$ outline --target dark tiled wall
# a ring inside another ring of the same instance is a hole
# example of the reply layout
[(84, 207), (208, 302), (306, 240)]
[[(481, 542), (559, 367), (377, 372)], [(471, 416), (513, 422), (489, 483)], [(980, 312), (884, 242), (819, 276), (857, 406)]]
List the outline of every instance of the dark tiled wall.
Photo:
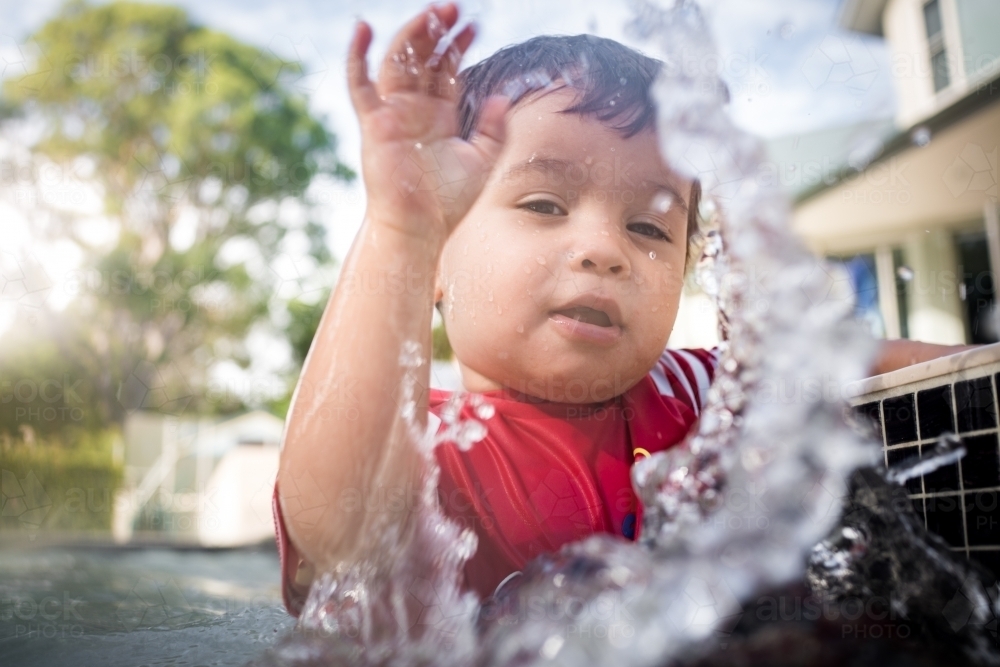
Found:
[(944, 538), (953, 548), (978, 561), (1000, 578), (1000, 446), (998, 438), (996, 388), (1000, 380), (999, 374), (952, 382), (920, 391), (857, 406), (854, 411), (873, 425), (882, 441), (887, 466), (891, 467), (910, 460), (931, 455), (941, 436), (948, 433), (958, 434), (967, 452), (963, 459), (905, 483), (914, 507), (928, 529)]

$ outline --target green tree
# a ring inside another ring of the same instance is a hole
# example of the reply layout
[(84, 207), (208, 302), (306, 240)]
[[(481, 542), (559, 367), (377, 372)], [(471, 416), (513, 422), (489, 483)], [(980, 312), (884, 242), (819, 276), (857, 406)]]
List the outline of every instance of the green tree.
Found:
[[(296, 89), (304, 67), (192, 22), (181, 8), (125, 1), (95, 6), (76, 0), (69, 2), (31, 38), (41, 51), (29, 72), (2, 82), (4, 123), (29, 122), (44, 129), (31, 146), (29, 173), (82, 179), (100, 194), (114, 242), (97, 242), (75, 213), (44, 204), (32, 213), (46, 221), (37, 227), (51, 238), (71, 239), (84, 253), (86, 270), (79, 273), (72, 304), (62, 313), (41, 312), (36, 320), (8, 332), (5, 347), (18, 352), (0, 357), (0, 377), (48, 378), (67, 374), (84, 380), (76, 390), (92, 423), (117, 424), (131, 408), (158, 408), (170, 411), (222, 411), (242, 408), (238, 392), (219, 395), (205, 392), (210, 366), (223, 359), (247, 366), (246, 333), (276, 320), (288, 297), (296, 297), (299, 278), (332, 263), (307, 190), (318, 174), (349, 180), (355, 175), (337, 159), (335, 138), (309, 110), (307, 96)], [(290, 233), (309, 249), (294, 260), (281, 249)], [(0, 430), (13, 431), (19, 425), (11, 405), (0, 416)]]

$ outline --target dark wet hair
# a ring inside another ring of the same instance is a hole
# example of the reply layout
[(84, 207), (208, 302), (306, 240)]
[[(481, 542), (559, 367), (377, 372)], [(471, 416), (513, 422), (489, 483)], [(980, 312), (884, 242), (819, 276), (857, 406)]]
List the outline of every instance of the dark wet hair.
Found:
[(492, 95), (506, 95), (514, 106), (531, 92), (545, 88), (558, 81), (579, 91), (578, 99), (565, 113), (592, 114), (603, 123), (622, 131), (626, 139), (655, 124), (655, 109), (650, 93), (650, 87), (663, 64), (615, 41), (590, 35), (560, 36), (545, 35), (503, 48), (482, 61), (460, 72), (457, 79), (460, 87), (459, 118), (461, 135), (465, 140), (471, 136), (478, 121), (481, 103)]
[[(482, 103), (492, 95), (505, 95), (515, 105), (531, 93), (554, 85), (567, 86), (579, 91), (576, 100), (561, 113), (590, 114), (606, 125), (621, 132), (625, 138), (655, 127), (656, 113), (650, 90), (653, 82), (663, 66), (662, 62), (612, 40), (591, 35), (560, 36), (543, 35), (501, 49), (487, 58), (459, 73), (457, 79), (460, 91), (458, 107), (460, 136), (469, 140), (478, 122)], [(698, 208), (701, 192), (699, 183), (694, 181), (688, 203), (688, 253), (690, 257), (693, 239), (698, 231)]]

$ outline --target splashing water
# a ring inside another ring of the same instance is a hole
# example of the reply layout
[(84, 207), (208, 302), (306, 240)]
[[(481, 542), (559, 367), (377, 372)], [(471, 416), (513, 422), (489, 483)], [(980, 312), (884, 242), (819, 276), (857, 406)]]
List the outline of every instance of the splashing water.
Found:
[[(460, 586), (462, 567), (477, 547), (474, 533), (459, 530), (437, 507), (433, 446), (447, 440), (468, 448), (484, 436), (492, 411), (482, 403), (472, 403), (484, 423), (459, 420), (462, 401), (478, 399), (457, 395), (444, 407), (440, 434), (423, 434), (415, 424), (415, 372), (424, 361), (418, 344), (405, 345), (399, 362), (407, 369), (401, 414), (413, 443), (425, 456), (429, 471), (418, 501), (417, 518), (407, 532), (387, 526), (371, 531), (378, 557), (323, 576), (313, 585), (297, 634), (279, 644), (262, 660), (268, 664), (519, 665), (661, 665), (714, 650), (729, 636), (754, 594), (807, 580), (812, 588), (838, 595), (869, 587), (876, 548), (895, 549), (900, 565), (889, 579), (897, 608), (915, 613), (931, 609), (916, 584), (935, 576), (968, 603), (955, 614), (976, 620), (967, 630), (966, 654), (988, 663), (990, 653), (976, 634), (997, 604), (979, 591), (982, 582), (925, 535), (913, 516), (886, 507), (893, 485), (869, 469), (881, 455), (877, 445), (849, 427), (840, 393), (810, 390), (810, 386), (837, 387), (863, 376), (873, 359), (876, 344), (852, 319), (851, 295), (839, 293), (835, 272), (818, 261), (788, 230), (788, 205), (780, 193), (749, 178), (763, 157), (760, 143), (736, 129), (723, 111), (728, 93), (716, 73), (688, 64), (718, 62), (703, 17), (693, 2), (678, 0), (669, 10), (635, 2), (631, 36), (658, 47), (667, 66), (655, 85), (661, 150), (667, 162), (687, 178), (698, 178), (717, 211), (718, 228), (707, 231), (698, 282), (717, 303), (723, 339), (720, 364), (696, 433), (681, 445), (638, 462), (632, 479), (645, 509), (641, 545), (597, 535), (536, 560), (483, 606)], [(857, 511), (840, 518), (844, 497), (893, 528), (884, 535), (871, 535)], [(768, 386), (796, 387), (795, 400), (777, 401)], [(538, 84), (531, 73), (519, 85)]]

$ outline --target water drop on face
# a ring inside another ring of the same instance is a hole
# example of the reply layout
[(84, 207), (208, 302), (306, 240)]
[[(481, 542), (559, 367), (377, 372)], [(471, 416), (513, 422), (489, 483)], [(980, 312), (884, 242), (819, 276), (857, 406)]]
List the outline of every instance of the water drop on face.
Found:
[(532, 163), (535, 159), (536, 157), (536, 153), (532, 153), (532, 154), (528, 160), (528, 163)]
[(524, 331), (524, 326), (519, 324), (516, 328), (516, 331), (519, 333), (523, 333)]
[(488, 293), (488, 301), (492, 302), (494, 299), (494, 295), (492, 290), (491, 289)]
[(655, 313), (658, 309), (658, 306), (653, 306), (651, 311)]
[(587, 156), (584, 161), (587, 166), (588, 164), (588, 166), (592, 164), (593, 160), (592, 156)]
[(602, 230), (601, 234), (604, 236), (610, 236), (609, 232), (605, 230)]
[(524, 224), (523, 220), (519, 220), (517, 221), (519, 226), (523, 226)]
[(415, 148), (420, 149), (423, 147), (421, 142), (417, 142), (415, 145)]
[(526, 266), (525, 265), (524, 270), (526, 274), (530, 274), (532, 271), (530, 267)]
[(652, 204), (653, 209), (662, 214), (664, 214), (668, 212), (674, 203), (672, 195), (660, 192), (654, 198)]
[(651, 251), (649, 254), (650, 259), (656, 259), (656, 255), (655, 251)]
[(498, 315), (502, 315), (502, 308), (498, 303), (497, 308), (497, 313)]
[(544, 257), (543, 256), (540, 256), (536, 257), (536, 262), (541, 265), (545, 265), (546, 261)]

